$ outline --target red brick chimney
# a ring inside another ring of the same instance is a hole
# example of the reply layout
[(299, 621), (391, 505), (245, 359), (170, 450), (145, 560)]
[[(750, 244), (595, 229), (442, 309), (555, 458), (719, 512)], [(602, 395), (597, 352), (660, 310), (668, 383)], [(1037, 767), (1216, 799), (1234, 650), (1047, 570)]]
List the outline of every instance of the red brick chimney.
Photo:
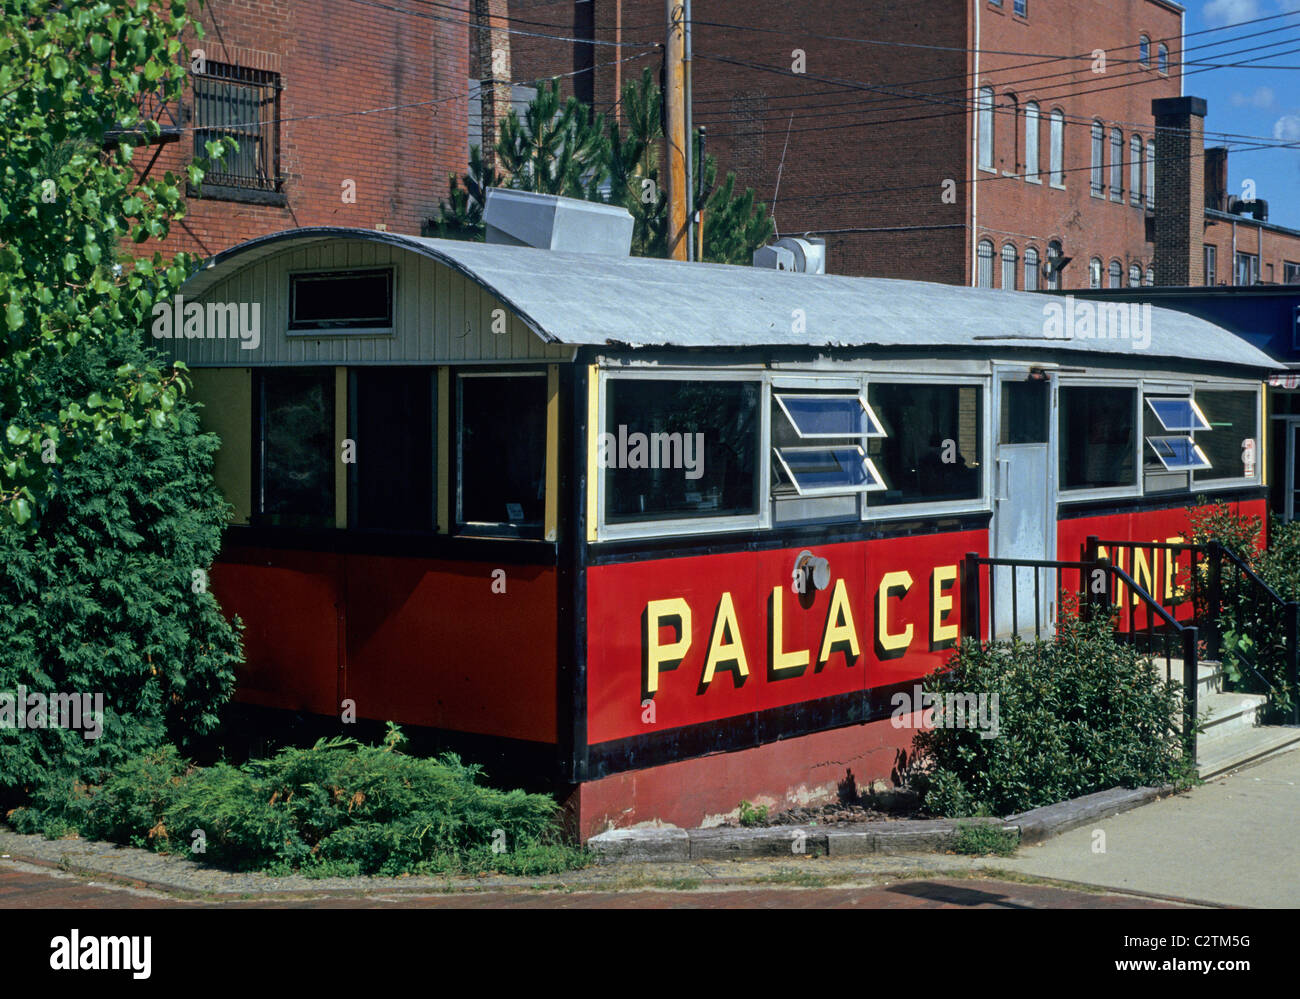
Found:
[(1186, 97), (1153, 99), (1152, 109), (1155, 120), (1155, 151), (1156, 173), (1154, 282), (1161, 286), (1198, 286), (1204, 283), (1203, 245), (1206, 196), (1206, 169), (1202, 161), (1204, 154), (1203, 128), (1207, 107), (1204, 98)]
[(471, 79), (481, 84), (481, 149), (485, 165), (490, 169), (496, 166), (495, 148), (498, 137), (498, 122), (511, 108), (511, 49), (508, 28), (508, 0), (474, 0), (469, 31), (470, 53), (469, 66)]
[(1220, 211), (1227, 211), (1228, 185), (1228, 147), (1212, 147), (1205, 149), (1204, 170), (1205, 202), (1206, 208)]

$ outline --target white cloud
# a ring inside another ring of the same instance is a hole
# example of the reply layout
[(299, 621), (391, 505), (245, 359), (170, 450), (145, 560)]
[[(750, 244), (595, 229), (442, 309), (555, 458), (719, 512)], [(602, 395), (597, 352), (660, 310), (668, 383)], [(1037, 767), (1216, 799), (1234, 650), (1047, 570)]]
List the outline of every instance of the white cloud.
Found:
[(1290, 142), (1300, 141), (1300, 115), (1286, 115), (1276, 121), (1273, 128), (1273, 135), (1274, 139)]
[(1248, 94), (1238, 91), (1232, 93), (1231, 102), (1235, 107), (1251, 106), (1265, 109), (1273, 106), (1275, 98), (1274, 92), (1270, 87), (1260, 86), (1252, 93)]
[(1208, 0), (1203, 9), (1203, 16), (1207, 23), (1213, 25), (1219, 25), (1250, 20), (1261, 16), (1261, 12), (1259, 0)]

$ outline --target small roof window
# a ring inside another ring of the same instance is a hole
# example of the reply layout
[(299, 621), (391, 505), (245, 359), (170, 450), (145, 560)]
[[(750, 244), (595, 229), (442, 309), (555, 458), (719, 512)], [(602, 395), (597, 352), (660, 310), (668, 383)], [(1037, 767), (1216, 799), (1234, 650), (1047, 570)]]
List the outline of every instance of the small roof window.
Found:
[(1198, 430), (1210, 430), (1211, 426), (1195, 402), (1188, 398), (1147, 398), (1146, 402), (1165, 430), (1172, 432), (1190, 432)]

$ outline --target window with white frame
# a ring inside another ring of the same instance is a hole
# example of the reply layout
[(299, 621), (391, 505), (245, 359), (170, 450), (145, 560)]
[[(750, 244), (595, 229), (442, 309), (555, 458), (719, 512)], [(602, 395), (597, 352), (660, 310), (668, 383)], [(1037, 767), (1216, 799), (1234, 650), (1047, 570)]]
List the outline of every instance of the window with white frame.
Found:
[(1217, 251), (1217, 247), (1206, 243), (1203, 248), (1204, 250), (1204, 282), (1206, 286), (1216, 286)]
[(994, 249), (992, 241), (986, 239), (980, 241), (977, 248), (977, 287), (993, 288), (993, 271)]
[(1150, 38), (1144, 34), (1139, 37), (1139, 64), (1143, 67), (1149, 67), (1150, 63)]
[(1144, 144), (1140, 136), (1135, 134), (1130, 137), (1130, 205), (1141, 207), (1143, 201), (1142, 190), (1143, 177), (1142, 160)]
[(1295, 284), (1300, 284), (1300, 263), (1288, 261), (1283, 261), (1283, 282), (1288, 285)]
[(1028, 102), (1025, 108), (1025, 179), (1030, 182), (1037, 183), (1041, 182), (1039, 171), (1039, 152), (1040, 118), (1039, 105), (1035, 102)]
[(1058, 393), (1059, 423), (1059, 483), (1062, 490), (1105, 489), (1137, 486), (1135, 446), (1137, 388), (1088, 385), (1061, 386)]
[(1122, 281), (1122, 264), (1117, 260), (1112, 260), (1108, 268), (1108, 288), (1120, 288)]
[(1141, 283), (1141, 266), (1135, 263), (1129, 265), (1128, 272), (1128, 286), (1131, 288), (1140, 287)]
[(1040, 286), (1039, 255), (1035, 247), (1031, 246), (1026, 248), (1024, 259), (1024, 290), (1029, 291), (1038, 291)]
[(807, 497), (848, 495), (886, 488), (883, 478), (867, 454), (864, 444), (870, 439), (885, 436), (880, 423), (860, 393), (837, 389), (774, 389), (772, 393), (771, 426), (772, 458), (772, 492), (774, 497), (791, 496)]
[(604, 381), (605, 407), (603, 431), (598, 441), (598, 463), (602, 477), (604, 523), (613, 525), (634, 522), (669, 521), (758, 515), (759, 503), (762, 382), (756, 380), (678, 379), (619, 376)]
[(1145, 152), (1145, 187), (1146, 195), (1145, 200), (1147, 209), (1153, 209), (1155, 205), (1156, 176), (1155, 171), (1155, 141), (1147, 141)]
[(1166, 44), (1160, 42), (1158, 49), (1157, 67), (1159, 72), (1167, 75), (1169, 71), (1169, 51)]
[(1091, 129), (1091, 193), (1095, 196), (1103, 196), (1105, 185), (1104, 162), (1105, 137), (1103, 125), (1098, 121), (1093, 121)]
[(977, 105), (979, 153), (979, 168), (991, 171), (994, 169), (994, 92), (992, 87), (984, 87), (979, 90)]
[(1016, 15), (1023, 17), (1027, 17), (1027, 0), (1014, 0), (1013, 5), (1013, 10)]
[(1094, 289), (1100, 289), (1102, 286), (1102, 279), (1103, 265), (1102, 260), (1098, 257), (1091, 257), (1089, 264), (1089, 288)]
[(1235, 259), (1235, 285), (1240, 286), (1249, 286), (1259, 283), (1259, 257), (1255, 254), (1237, 252)]
[(1050, 185), (1060, 188), (1065, 187), (1065, 181), (1063, 161), (1064, 157), (1064, 131), (1065, 123), (1064, 112), (1059, 109), (1055, 109), (1051, 112), (1049, 134), (1049, 157)]
[(1122, 131), (1117, 128), (1112, 128), (1110, 134), (1110, 154), (1111, 158), (1110, 195), (1111, 200), (1117, 202), (1123, 202), (1123, 168), (1124, 144)]
[(1017, 252), (1014, 244), (1008, 243), (1002, 247), (1001, 256), (1002, 265), (1001, 272), (1001, 287), (1005, 290), (1016, 290), (1017, 284), (1016, 276), (1017, 266)]
[(1207, 459), (1208, 467), (1195, 470), (1194, 477), (1197, 483), (1218, 480), (1254, 478), (1258, 475), (1259, 433), (1259, 396), (1255, 390), (1220, 389), (1198, 389), (1195, 393), (1195, 400), (1211, 432), (1197, 438)]
[(869, 494), (868, 507), (976, 500), (983, 496), (983, 453), (984, 437), (983, 388), (978, 385), (872, 381), (868, 387), (868, 401), (872, 410), (879, 418), (884, 434), (869, 440), (869, 455), (882, 474), (887, 489)]
[(1144, 282), (1143, 282), (1145, 286), (1154, 286), (1154, 278), (1155, 274), (1153, 266), (1148, 265), (1145, 271)]
[(1153, 491), (1188, 488), (1190, 484), (1189, 473), (1197, 468), (1209, 468), (1209, 461), (1192, 436), (1197, 432), (1211, 429), (1209, 424), (1189, 394), (1149, 394), (1144, 396), (1143, 419), (1143, 466), (1145, 491)]

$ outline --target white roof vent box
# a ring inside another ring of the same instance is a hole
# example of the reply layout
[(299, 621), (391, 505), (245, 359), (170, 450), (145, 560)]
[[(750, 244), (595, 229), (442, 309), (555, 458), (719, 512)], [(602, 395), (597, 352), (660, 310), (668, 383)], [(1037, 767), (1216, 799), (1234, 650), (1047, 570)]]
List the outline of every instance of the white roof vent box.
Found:
[(487, 243), (524, 246), (561, 251), (625, 257), (629, 255), (633, 229), (633, 219), (625, 208), (559, 196), (496, 188), (488, 188), (484, 216)]
[(762, 247), (754, 252), (752, 262), (754, 266), (786, 271), (792, 271), (813, 274), (825, 274), (826, 246), (824, 239), (808, 237), (783, 237), (771, 245)]

